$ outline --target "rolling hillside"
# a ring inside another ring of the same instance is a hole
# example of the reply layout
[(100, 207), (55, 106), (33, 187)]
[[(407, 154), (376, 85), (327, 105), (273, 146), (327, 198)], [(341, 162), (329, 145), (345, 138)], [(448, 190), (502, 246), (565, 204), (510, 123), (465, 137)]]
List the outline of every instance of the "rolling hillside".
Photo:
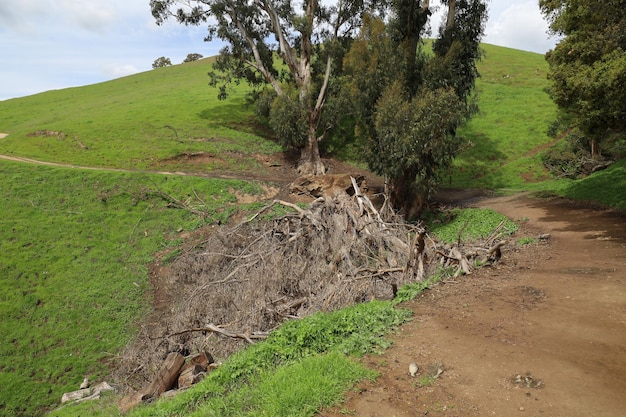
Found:
[[(2, 201), (0, 228), (0, 315), (2, 346), (0, 353), (0, 415), (39, 415), (58, 403), (63, 392), (75, 389), (86, 374), (98, 379), (106, 377), (107, 367), (136, 331), (133, 325), (149, 308), (150, 285), (146, 269), (157, 251), (170, 250), (182, 242), (181, 233), (227, 220), (241, 205), (241, 195), (263, 193), (260, 183), (203, 177), (160, 175), (156, 171), (182, 171), (190, 173), (236, 173), (238, 177), (271, 177), (268, 163), (281, 150), (254, 121), (252, 109), (245, 106), (245, 86), (235, 86), (230, 100), (218, 101), (206, 75), (212, 61), (208, 59), (155, 70), (99, 84), (44, 93), (0, 102), (0, 132), (9, 134), (0, 140), (0, 154), (83, 167), (125, 169), (121, 172), (42, 166), (0, 160), (0, 197)], [(468, 139), (468, 146), (456, 162), (446, 185), (454, 187), (529, 188), (545, 177), (537, 153), (552, 142), (545, 132), (557, 111), (545, 92), (547, 65), (541, 55), (485, 45), (486, 56), (479, 66), (482, 77), (478, 83), (480, 113), (460, 133)], [(173, 208), (172, 201), (188, 201), (206, 213), (201, 219), (186, 211)]]
[[(271, 154), (280, 150), (275, 144), (260, 137), (265, 136), (253, 122), (253, 110), (245, 106), (245, 86), (235, 87), (231, 98), (221, 102), (216, 99), (216, 91), (207, 85), (211, 59), (163, 68), (95, 85), (48, 92), (28, 97), (0, 102), (0, 132), (9, 133), (8, 137), (0, 141), (0, 153), (82, 166), (111, 167), (142, 170), (151, 169), (176, 169), (190, 171), (252, 171), (260, 168), (251, 155), (255, 153)], [(480, 112), (461, 133), (471, 144), (457, 161), (450, 186), (506, 187), (522, 185), (525, 180), (543, 178), (536, 151), (551, 141), (545, 131), (555, 116), (555, 107), (544, 90), (548, 85), (546, 78), (547, 64), (542, 55), (484, 44), (486, 54), (479, 66), (481, 76), (477, 84)], [(199, 152), (221, 156), (206, 165), (188, 164), (180, 156)], [(52, 136), (46, 136), (45, 131), (54, 132)]]

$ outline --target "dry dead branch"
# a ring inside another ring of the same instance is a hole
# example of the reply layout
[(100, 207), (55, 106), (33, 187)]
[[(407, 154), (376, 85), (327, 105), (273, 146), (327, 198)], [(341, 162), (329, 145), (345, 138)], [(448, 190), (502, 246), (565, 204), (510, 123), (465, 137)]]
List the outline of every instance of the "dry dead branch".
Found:
[[(176, 295), (177, 302), (166, 308), (159, 326), (142, 326), (136, 344), (128, 349), (122, 361), (121, 370), (127, 378), (127, 383), (139, 387), (152, 379), (157, 366), (169, 352), (209, 351), (216, 359), (222, 360), (245, 345), (264, 338), (285, 320), (301, 318), (318, 311), (332, 311), (355, 303), (377, 299), (392, 299), (400, 286), (425, 279), (441, 266), (455, 270), (455, 276), (471, 273), (475, 265), (498, 261), (504, 242), (495, 242), (499, 230), (494, 231), (494, 237), (489, 243), (466, 248), (460, 242), (452, 246), (443, 245), (427, 235), (424, 226), (407, 223), (389, 211), (377, 210), (366, 194), (362, 193), (356, 179), (349, 182), (353, 192), (334, 192), (318, 198), (305, 208), (285, 201), (275, 200), (235, 227), (220, 229), (194, 251), (187, 251), (166, 268), (168, 274), (158, 290)], [(290, 213), (268, 220), (262, 218), (277, 204), (291, 209)], [(219, 326), (205, 323), (228, 323)]]
[(254, 344), (253, 339), (263, 339), (267, 338), (268, 334), (267, 332), (259, 333), (258, 332), (250, 334), (246, 333), (242, 333), (232, 332), (225, 329), (219, 326), (213, 324), (209, 324), (203, 327), (188, 329), (170, 334), (169, 337), (177, 336), (182, 335), (187, 333), (198, 332), (206, 333), (211, 332), (223, 335), (228, 337), (235, 338), (243, 339), (250, 344)]

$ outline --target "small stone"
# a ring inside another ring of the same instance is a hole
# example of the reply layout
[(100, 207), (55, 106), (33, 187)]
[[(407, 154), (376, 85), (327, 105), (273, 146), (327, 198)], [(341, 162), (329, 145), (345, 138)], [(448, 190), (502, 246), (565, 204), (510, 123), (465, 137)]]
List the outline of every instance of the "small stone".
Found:
[(526, 409), (522, 406), (520, 406), (519, 409), (519, 411), (523, 411)]
[(418, 365), (414, 362), (413, 362), (409, 364), (409, 373), (411, 377), (415, 377), (419, 369)]

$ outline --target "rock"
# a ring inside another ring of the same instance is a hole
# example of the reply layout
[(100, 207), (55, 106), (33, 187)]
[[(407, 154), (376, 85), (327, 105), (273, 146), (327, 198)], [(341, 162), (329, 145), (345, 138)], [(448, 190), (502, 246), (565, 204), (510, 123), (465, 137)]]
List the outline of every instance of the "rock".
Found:
[(409, 373), (411, 377), (415, 377), (417, 374), (419, 370), (419, 369), (418, 365), (414, 362), (413, 362), (409, 364)]
[(91, 395), (91, 391), (89, 388), (80, 389), (80, 390), (64, 393), (62, 396), (61, 402), (64, 403), (71, 401), (75, 401), (81, 399), (82, 399)]
[[(106, 382), (102, 382), (90, 388), (83, 388), (79, 390), (71, 392), (64, 393), (61, 400), (62, 403), (71, 402), (69, 401), (77, 402), (81, 402), (100, 398), (100, 393), (113, 390), (113, 388)], [(84, 384), (84, 380), (82, 385)]]
[(89, 380), (86, 376), (81, 384), (79, 388), (82, 389), (88, 388), (90, 384), (89, 381)]
[(100, 392), (98, 393), (104, 392), (111, 391), (115, 389), (109, 384), (105, 381), (102, 382), (92, 387), (92, 392)]

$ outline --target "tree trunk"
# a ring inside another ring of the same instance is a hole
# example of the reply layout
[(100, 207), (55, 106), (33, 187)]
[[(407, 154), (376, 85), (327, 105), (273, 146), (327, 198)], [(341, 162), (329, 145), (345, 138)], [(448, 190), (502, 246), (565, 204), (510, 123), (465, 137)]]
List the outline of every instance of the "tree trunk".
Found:
[(326, 171), (325, 166), (321, 159), (319, 151), (319, 145), (315, 127), (310, 127), (307, 142), (301, 151), (301, 157), (298, 166), (298, 173), (302, 175), (323, 175)]
[(456, 7), (456, 0), (449, 0), (448, 3), (448, 11), (446, 23), (446, 31), (450, 31), (454, 25), (455, 21)]
[(416, 186), (413, 179), (414, 175), (405, 175), (392, 180), (391, 189), (391, 201), (393, 206), (401, 211), (407, 221), (412, 221), (419, 218), (424, 208), (426, 201), (426, 191), (420, 187)]
[(594, 161), (595, 160), (599, 159), (600, 153), (599, 155), (598, 141), (595, 137), (591, 139), (591, 157)]
[(161, 367), (158, 375), (154, 381), (147, 388), (143, 390), (143, 398), (151, 399), (150, 398), (156, 399), (164, 392), (171, 388), (177, 380), (179, 372), (185, 362), (185, 358), (180, 353), (174, 352), (169, 353)]

